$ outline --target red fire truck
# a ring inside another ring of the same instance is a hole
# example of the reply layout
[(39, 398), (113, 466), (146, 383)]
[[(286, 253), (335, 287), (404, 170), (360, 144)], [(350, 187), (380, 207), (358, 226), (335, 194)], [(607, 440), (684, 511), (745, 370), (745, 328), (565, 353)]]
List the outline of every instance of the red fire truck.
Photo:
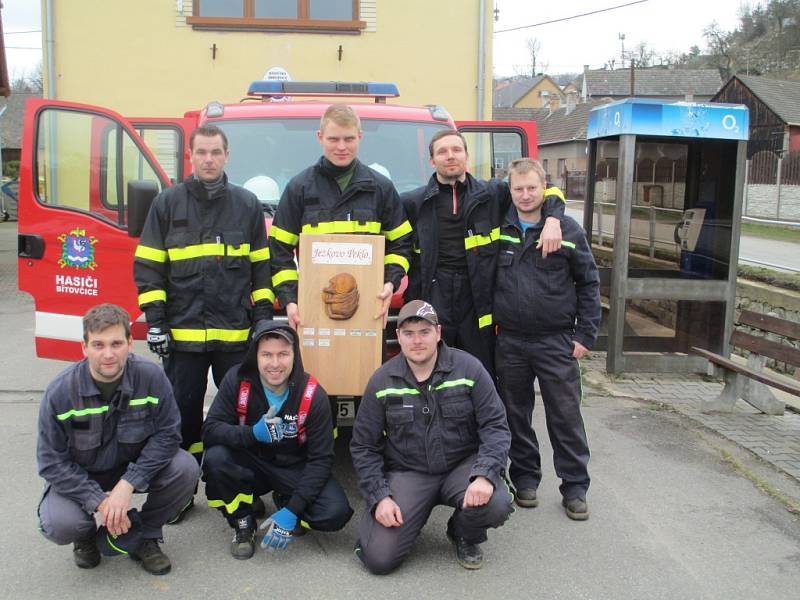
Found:
[(127, 118), (102, 107), (32, 98), (26, 105), (19, 186), (18, 261), (19, 288), (34, 297), (36, 352), (41, 357), (71, 360), (81, 358), (82, 315), (96, 303), (111, 302), (124, 307), (135, 321), (134, 335), (142, 339), (145, 329), (132, 276), (132, 261), (141, 228), (152, 198), (162, 189), (190, 174), (188, 134), (200, 124), (213, 123), (224, 130), (230, 142), (230, 160), (225, 169), (231, 181), (255, 191), (264, 206), (267, 227), (288, 179), (318, 159), (320, 152), (315, 133), (328, 102), (304, 97), (357, 98), (351, 104), (361, 118), (364, 134), (358, 158), (389, 177), (400, 193), (424, 184), (431, 175), (428, 152), (429, 139), (438, 129), (457, 126), (467, 136), (471, 158), (470, 170), (479, 178), (502, 174), (509, 161), (521, 156), (536, 156), (535, 122), (455, 122), (441, 106), (410, 107), (385, 102), (399, 95), (394, 84), (323, 82), (258, 81), (251, 86), (247, 98), (238, 104), (209, 103), (204, 109), (186, 112), (183, 118)]

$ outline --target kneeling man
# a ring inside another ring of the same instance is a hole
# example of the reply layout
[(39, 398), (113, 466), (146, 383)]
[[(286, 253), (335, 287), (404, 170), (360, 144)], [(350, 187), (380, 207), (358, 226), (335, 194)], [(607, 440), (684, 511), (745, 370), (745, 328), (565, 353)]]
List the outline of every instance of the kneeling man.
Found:
[(454, 545), (458, 562), (465, 568), (476, 569), (482, 566), (482, 552), (479, 545), (487, 539), (486, 529), (503, 525), (512, 510), (512, 499), (502, 479), (511, 440), (504, 408), (491, 378), (478, 359), (463, 351), (448, 347), (441, 339), (441, 329), (436, 312), (428, 302), (414, 300), (405, 305), (399, 313), (397, 331), (401, 352), (378, 369), (370, 379), (355, 420), (351, 445), (351, 454), (362, 494), (366, 501), (366, 511), (360, 525), (356, 553), (372, 573), (385, 574), (396, 568), (408, 554), (435, 505), (444, 504), (455, 509), (448, 522), (446, 534)]
[[(50, 540), (60, 545), (72, 543), (75, 563), (80, 568), (95, 568), (101, 560), (100, 547), (106, 555), (130, 555), (152, 574), (161, 575), (171, 571), (170, 561), (159, 547), (163, 525), (183, 507), (192, 495), (199, 471), (196, 461), (180, 447), (180, 417), (170, 384), (160, 366), (132, 354), (132, 340), (129, 314), (114, 304), (101, 304), (90, 309), (83, 318), (83, 360), (67, 368), (46, 389), (39, 412), (37, 454), (39, 473), (47, 482), (38, 510), (41, 532)], [(141, 512), (130, 507), (133, 492), (147, 493)], [(101, 528), (96, 527), (95, 514), (99, 516)]]
[(218, 508), (235, 532), (231, 547), (233, 558), (248, 559), (254, 555), (256, 526), (254, 505), (260, 496), (271, 491), (278, 510), (261, 527), (267, 529), (262, 546), (283, 549), (291, 541), (300, 519), (312, 529), (336, 532), (348, 522), (353, 512), (341, 487), (331, 474), (334, 461), (334, 438), (329, 399), (323, 388), (303, 368), (297, 335), (288, 324), (263, 320), (256, 328), (244, 361), (227, 373), (209, 411), (203, 428), (204, 458), (203, 468), (209, 506)]

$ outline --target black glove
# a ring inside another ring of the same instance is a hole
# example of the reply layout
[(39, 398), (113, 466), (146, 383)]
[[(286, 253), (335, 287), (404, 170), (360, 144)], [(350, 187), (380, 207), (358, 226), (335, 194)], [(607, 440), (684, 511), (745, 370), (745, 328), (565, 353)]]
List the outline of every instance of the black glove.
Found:
[(169, 355), (171, 347), (171, 337), (168, 330), (166, 328), (162, 329), (161, 327), (149, 327), (147, 334), (147, 341), (150, 351), (163, 358), (167, 357)]

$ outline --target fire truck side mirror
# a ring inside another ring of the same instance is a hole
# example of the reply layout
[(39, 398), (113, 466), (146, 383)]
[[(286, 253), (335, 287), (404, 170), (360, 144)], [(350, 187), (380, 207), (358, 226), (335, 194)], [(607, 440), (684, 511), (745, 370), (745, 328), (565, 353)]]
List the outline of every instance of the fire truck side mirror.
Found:
[(151, 205), (159, 190), (157, 183), (153, 181), (143, 180), (130, 180), (128, 184), (127, 194), (128, 202), (127, 208), (128, 212), (127, 216), (128, 230), (129, 237), (139, 237), (143, 229), (145, 221)]

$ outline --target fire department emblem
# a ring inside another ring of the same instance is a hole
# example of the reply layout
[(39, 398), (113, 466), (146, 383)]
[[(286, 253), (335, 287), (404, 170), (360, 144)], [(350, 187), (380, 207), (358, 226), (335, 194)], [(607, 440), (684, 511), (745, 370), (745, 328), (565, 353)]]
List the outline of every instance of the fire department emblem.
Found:
[(58, 262), (60, 268), (69, 267), (94, 270), (97, 265), (94, 259), (94, 255), (95, 251), (94, 247), (98, 240), (93, 236), (87, 236), (85, 230), (76, 228), (68, 233), (60, 235), (57, 239), (62, 242), (62, 254)]

